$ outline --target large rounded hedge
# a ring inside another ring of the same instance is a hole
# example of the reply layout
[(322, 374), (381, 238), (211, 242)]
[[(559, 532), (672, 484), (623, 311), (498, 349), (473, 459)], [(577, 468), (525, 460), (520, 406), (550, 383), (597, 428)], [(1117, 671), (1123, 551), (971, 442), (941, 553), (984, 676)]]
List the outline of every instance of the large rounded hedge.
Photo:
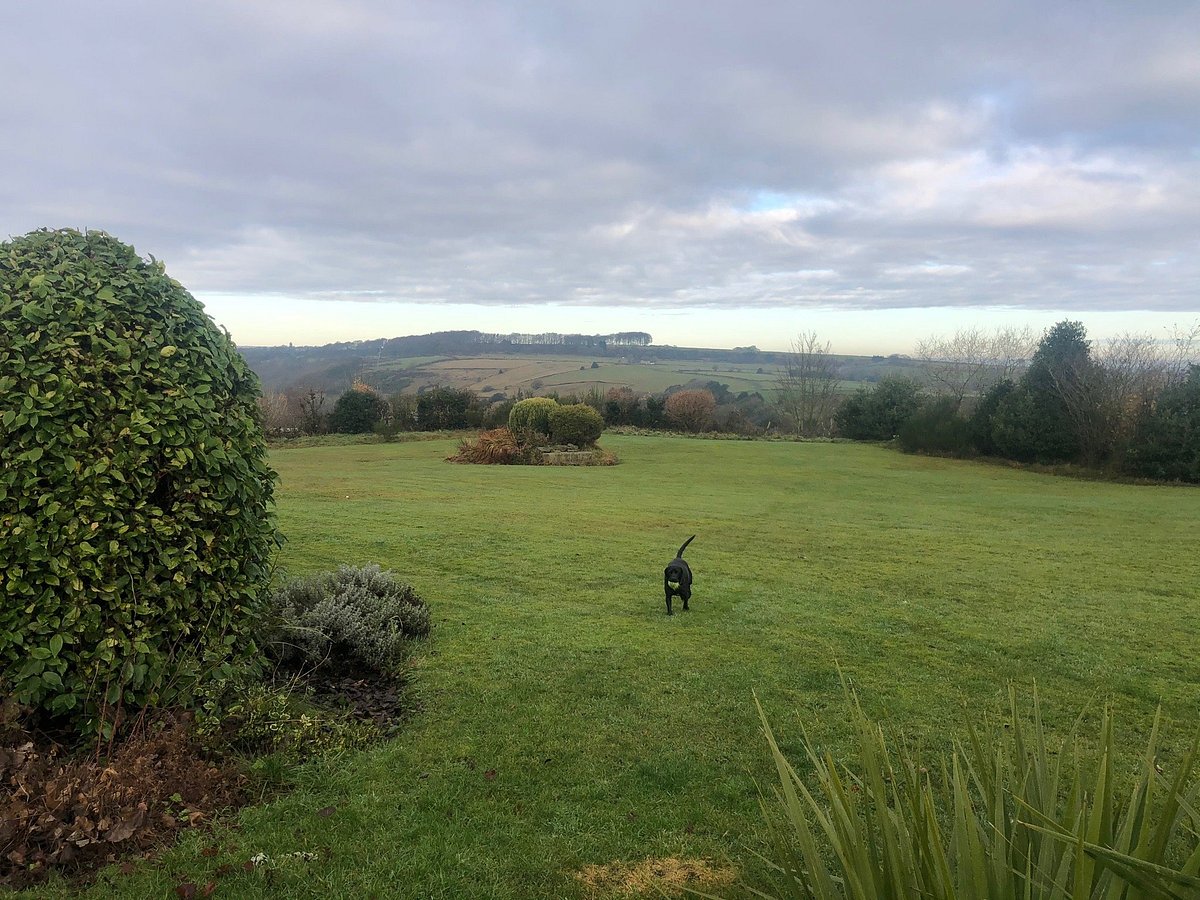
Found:
[(257, 379), (198, 302), (155, 261), (142, 261), (132, 248), (103, 233), (43, 230), (0, 244), (0, 555), (4, 602), (0, 607), (0, 692), (49, 714), (70, 716), (84, 731), (106, 726), (113, 708), (185, 701), (200, 680), (227, 671), (235, 657), (255, 650), (249, 633), (266, 595), (276, 534), (270, 511), (274, 479), (256, 417)]
[(604, 422), (600, 414), (587, 404), (580, 403), (557, 406), (549, 411), (549, 427), (551, 439), (557, 443), (572, 444), (581, 447), (593, 446), (603, 432)]
[(534, 397), (518, 401), (510, 411), (508, 424), (510, 429), (515, 432), (524, 433), (533, 432), (549, 436), (550, 430), (549, 418), (551, 410), (558, 408), (558, 403), (553, 398), (543, 397)]

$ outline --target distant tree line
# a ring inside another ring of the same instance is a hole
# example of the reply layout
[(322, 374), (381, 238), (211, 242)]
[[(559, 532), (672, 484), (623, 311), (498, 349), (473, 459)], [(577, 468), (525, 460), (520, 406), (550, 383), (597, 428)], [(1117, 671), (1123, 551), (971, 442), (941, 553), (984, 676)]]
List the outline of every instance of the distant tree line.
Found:
[(537, 345), (559, 348), (574, 347), (590, 349), (597, 348), (603, 349), (610, 346), (624, 347), (633, 346), (649, 346), (652, 342), (652, 335), (642, 332), (622, 332), (613, 334), (601, 335), (566, 334), (553, 333), (525, 334), (515, 333), (505, 334), (478, 333), (477, 343), (524, 346)]
[[(536, 391), (566, 404), (584, 403), (602, 415), (605, 425), (693, 432), (717, 431), (748, 435), (787, 433), (808, 437), (897, 442), (904, 450), (956, 456), (984, 455), (1045, 464), (1073, 463), (1122, 475), (1200, 482), (1200, 369), (1193, 363), (1200, 327), (1176, 334), (1166, 343), (1133, 334), (1098, 344), (1088, 340), (1082, 323), (1064, 320), (1038, 338), (1029, 329), (969, 330), (921, 342), (915, 360), (897, 359), (898, 372), (847, 393), (843, 389), (847, 365), (814, 333), (801, 334), (781, 365), (772, 390), (736, 393), (716, 380), (696, 379), (655, 394), (622, 387), (571, 394)], [(470, 390), (439, 386), (387, 396), (359, 382), (329, 403), (321, 389), (309, 386), (265, 395), (260, 404), (264, 427), (272, 435), (419, 431), (498, 427), (506, 423), (513, 404), (532, 394), (480, 396)]]
[(1063, 321), (1050, 328), (1037, 342), (1027, 364), (1012, 358), (1020, 354), (1014, 346), (979, 365), (978, 334), (961, 332), (953, 338), (924, 345), (936, 367), (925, 384), (906, 379), (885, 380), (871, 390), (861, 389), (838, 411), (838, 430), (846, 436), (882, 440), (895, 437), (904, 450), (959, 456), (983, 455), (1041, 464), (1075, 464), (1112, 474), (1200, 483), (1200, 367), (1195, 364), (1199, 327), (1175, 333), (1166, 344), (1145, 335), (1126, 335), (1101, 343), (1090, 341), (1081, 322)]

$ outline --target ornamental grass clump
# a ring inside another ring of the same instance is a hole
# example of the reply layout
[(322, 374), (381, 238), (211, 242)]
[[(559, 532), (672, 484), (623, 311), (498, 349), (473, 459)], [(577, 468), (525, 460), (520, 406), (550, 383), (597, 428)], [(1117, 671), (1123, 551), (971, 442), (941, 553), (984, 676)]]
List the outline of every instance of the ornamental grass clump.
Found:
[(868, 720), (852, 695), (850, 701), (861, 756), (856, 771), (839, 765), (804, 735), (804, 745), (813, 776), (801, 777), (780, 750), (760, 705), (759, 712), (779, 777), (775, 803), (762, 802), (771, 837), (768, 864), (775, 874), (774, 893), (753, 892), (760, 896), (812, 900), (875, 900), (879, 898), (943, 898), (947, 900), (1116, 900), (1197, 898), (1200, 894), (1200, 808), (1195, 773), (1200, 732), (1167, 772), (1157, 760), (1160, 723), (1157, 715), (1136, 775), (1124, 788), (1118, 786), (1111, 710), (1103, 709), (1096, 759), (1086, 760), (1075, 737), (1054, 744), (1047, 738), (1035, 692), (1030, 724), (1023, 723), (1014, 694), (1010, 694), (1011, 720), (995, 732), (971, 729), (968, 742), (926, 766), (911, 752), (889, 748), (880, 727)]
[(266, 643), (269, 651), (283, 665), (308, 669), (320, 666), (336, 671), (365, 672), (383, 676), (392, 676), (407, 657), (410, 641), (426, 637), (430, 629), (429, 608), (409, 584), (400, 581), (396, 575), (373, 564), (360, 567), (342, 566), (336, 571), (289, 580), (271, 596), (271, 614)]
[(0, 244), (0, 585), (0, 694), (78, 733), (110, 732), (122, 708), (190, 704), (198, 689), (258, 656), (252, 637), (268, 586), (277, 536), (271, 512), (274, 478), (257, 418), (258, 380), (201, 305), (155, 261), (104, 233), (42, 230)]
[(535, 465), (541, 463), (541, 455), (535, 442), (530, 440), (521, 440), (510, 428), (502, 427), (482, 432), (473, 439), (462, 439), (455, 454), (447, 459), (453, 462), (495, 465)]

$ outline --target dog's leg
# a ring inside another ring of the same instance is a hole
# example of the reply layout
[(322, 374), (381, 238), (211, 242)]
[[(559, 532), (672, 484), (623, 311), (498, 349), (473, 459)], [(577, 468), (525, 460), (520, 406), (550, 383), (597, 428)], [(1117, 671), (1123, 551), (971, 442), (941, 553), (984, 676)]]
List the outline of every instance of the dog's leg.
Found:
[(672, 593), (668, 590), (666, 593), (666, 606), (668, 616), (673, 615), (672, 606)]
[(682, 591), (681, 594), (683, 601), (683, 610), (688, 612), (689, 608), (690, 590)]

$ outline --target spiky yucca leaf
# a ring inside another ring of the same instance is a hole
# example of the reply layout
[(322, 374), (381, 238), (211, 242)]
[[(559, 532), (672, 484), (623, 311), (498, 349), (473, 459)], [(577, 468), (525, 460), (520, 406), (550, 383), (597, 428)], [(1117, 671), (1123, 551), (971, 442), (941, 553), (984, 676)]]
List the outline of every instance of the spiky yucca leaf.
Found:
[(760, 704), (755, 700), (779, 778), (773, 809), (764, 798), (771, 858), (763, 857), (775, 874), (773, 894), (751, 889), (759, 897), (812, 900), (978, 900), (1180, 900), (1200, 898), (1200, 819), (1194, 775), (1200, 746), (1200, 731), (1169, 783), (1160, 773), (1156, 760), (1161, 721), (1156, 716), (1141, 767), (1125, 798), (1118, 794), (1114, 765), (1116, 751), (1111, 710), (1103, 709), (1095, 768), (1085, 765), (1074, 736), (1053, 746), (1047, 739), (1036, 689), (1033, 694), (1031, 722), (1025, 725), (1015, 691), (1010, 689), (1010, 727), (993, 731), (970, 727), (968, 740), (928, 769), (907, 749), (890, 750), (882, 730), (867, 718), (852, 691), (846, 692), (859, 745), (857, 775), (817, 751), (806, 733), (802, 737), (816, 789), (800, 777), (781, 751)]

